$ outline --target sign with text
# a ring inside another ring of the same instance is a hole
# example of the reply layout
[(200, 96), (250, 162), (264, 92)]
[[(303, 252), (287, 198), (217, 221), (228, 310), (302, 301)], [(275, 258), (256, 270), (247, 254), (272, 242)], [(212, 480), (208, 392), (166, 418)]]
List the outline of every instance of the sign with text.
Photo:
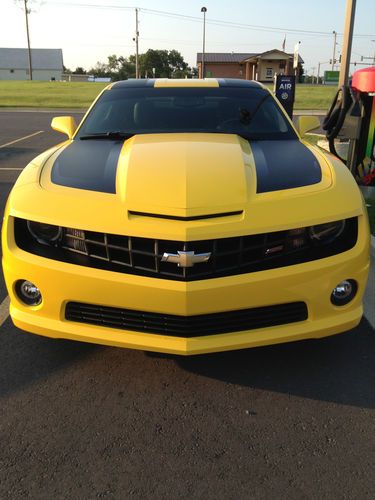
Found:
[(295, 83), (296, 77), (291, 75), (277, 75), (275, 79), (274, 93), (276, 97), (282, 105), (290, 117), (292, 118), (293, 112), (293, 108), (295, 97)]
[(324, 74), (324, 83), (327, 84), (332, 84), (337, 85), (339, 81), (339, 71), (325, 71)]

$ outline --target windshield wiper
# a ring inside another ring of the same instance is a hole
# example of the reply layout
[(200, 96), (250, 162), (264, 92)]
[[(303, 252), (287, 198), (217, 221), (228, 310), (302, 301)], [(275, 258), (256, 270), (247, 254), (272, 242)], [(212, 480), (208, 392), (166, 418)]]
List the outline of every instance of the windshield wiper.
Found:
[(124, 139), (128, 139), (134, 136), (136, 134), (135, 133), (116, 131), (109, 131), (107, 132), (99, 133), (95, 133), (81, 136), (79, 140), (103, 139), (113, 140)]
[(250, 141), (254, 139), (254, 137), (249, 134), (241, 133), (243, 132), (234, 131), (233, 134), (235, 134), (244, 139), (247, 141)]

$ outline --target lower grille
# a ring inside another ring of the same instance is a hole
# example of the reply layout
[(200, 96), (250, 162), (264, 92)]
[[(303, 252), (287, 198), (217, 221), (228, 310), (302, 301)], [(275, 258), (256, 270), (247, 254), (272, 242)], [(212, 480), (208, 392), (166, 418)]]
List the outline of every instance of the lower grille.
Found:
[(147, 333), (152, 333), (187, 338), (256, 329), (297, 322), (306, 320), (308, 316), (307, 305), (303, 302), (299, 302), (210, 314), (189, 316), (170, 315), (103, 306), (74, 302), (69, 302), (66, 307), (65, 318), (70, 321), (97, 325), (109, 328), (122, 329)]

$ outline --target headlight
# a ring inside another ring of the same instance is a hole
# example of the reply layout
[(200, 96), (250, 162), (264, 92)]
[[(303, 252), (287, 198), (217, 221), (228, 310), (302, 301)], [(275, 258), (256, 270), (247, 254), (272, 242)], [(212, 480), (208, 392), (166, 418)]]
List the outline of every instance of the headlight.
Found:
[(27, 224), (28, 229), (31, 234), (39, 243), (44, 244), (50, 245), (60, 240), (61, 239), (63, 230), (60, 226), (57, 226), (43, 223), (28, 221)]
[(316, 225), (309, 228), (309, 232), (310, 238), (314, 241), (318, 243), (322, 243), (326, 244), (332, 242), (342, 234), (345, 228), (345, 220), (339, 220), (341, 221), (336, 221), (328, 223)]

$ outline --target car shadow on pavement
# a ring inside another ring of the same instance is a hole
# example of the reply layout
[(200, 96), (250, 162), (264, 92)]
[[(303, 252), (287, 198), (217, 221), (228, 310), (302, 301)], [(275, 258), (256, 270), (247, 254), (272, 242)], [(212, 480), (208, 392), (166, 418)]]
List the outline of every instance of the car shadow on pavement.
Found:
[(24, 388), (29, 385), (48, 378), (53, 374), (90, 356), (102, 346), (92, 344), (61, 340), (56, 340), (22, 332), (13, 326), (10, 318), (1, 326), (0, 343), (0, 398)]
[(358, 327), (347, 333), (319, 340), (295, 342), (273, 346), (184, 358), (176, 357), (177, 364), (187, 371), (211, 378), (248, 387), (293, 395), (311, 399), (367, 408), (375, 408), (375, 332), (364, 318)]
[(320, 401), (371, 409), (375, 408), (375, 332), (364, 318), (357, 328), (347, 333), (320, 340), (304, 341), (258, 348), (188, 357), (161, 355), (147, 353), (147, 364), (141, 362), (142, 356), (140, 352), (66, 340), (55, 340), (28, 334), (14, 328), (9, 318), (1, 327), (0, 342), (0, 398), (35, 384), (42, 383), (59, 372), (70, 373), (75, 365), (88, 366), (86, 362), (94, 356), (98, 365), (95, 369), (103, 387), (107, 388), (108, 366), (116, 365), (116, 376), (121, 383), (128, 379), (130, 370), (132, 379), (139, 379), (140, 388), (149, 383), (147, 373), (153, 373), (155, 380), (169, 378), (170, 366), (168, 360), (173, 362), (184, 372), (256, 390), (262, 390)]

